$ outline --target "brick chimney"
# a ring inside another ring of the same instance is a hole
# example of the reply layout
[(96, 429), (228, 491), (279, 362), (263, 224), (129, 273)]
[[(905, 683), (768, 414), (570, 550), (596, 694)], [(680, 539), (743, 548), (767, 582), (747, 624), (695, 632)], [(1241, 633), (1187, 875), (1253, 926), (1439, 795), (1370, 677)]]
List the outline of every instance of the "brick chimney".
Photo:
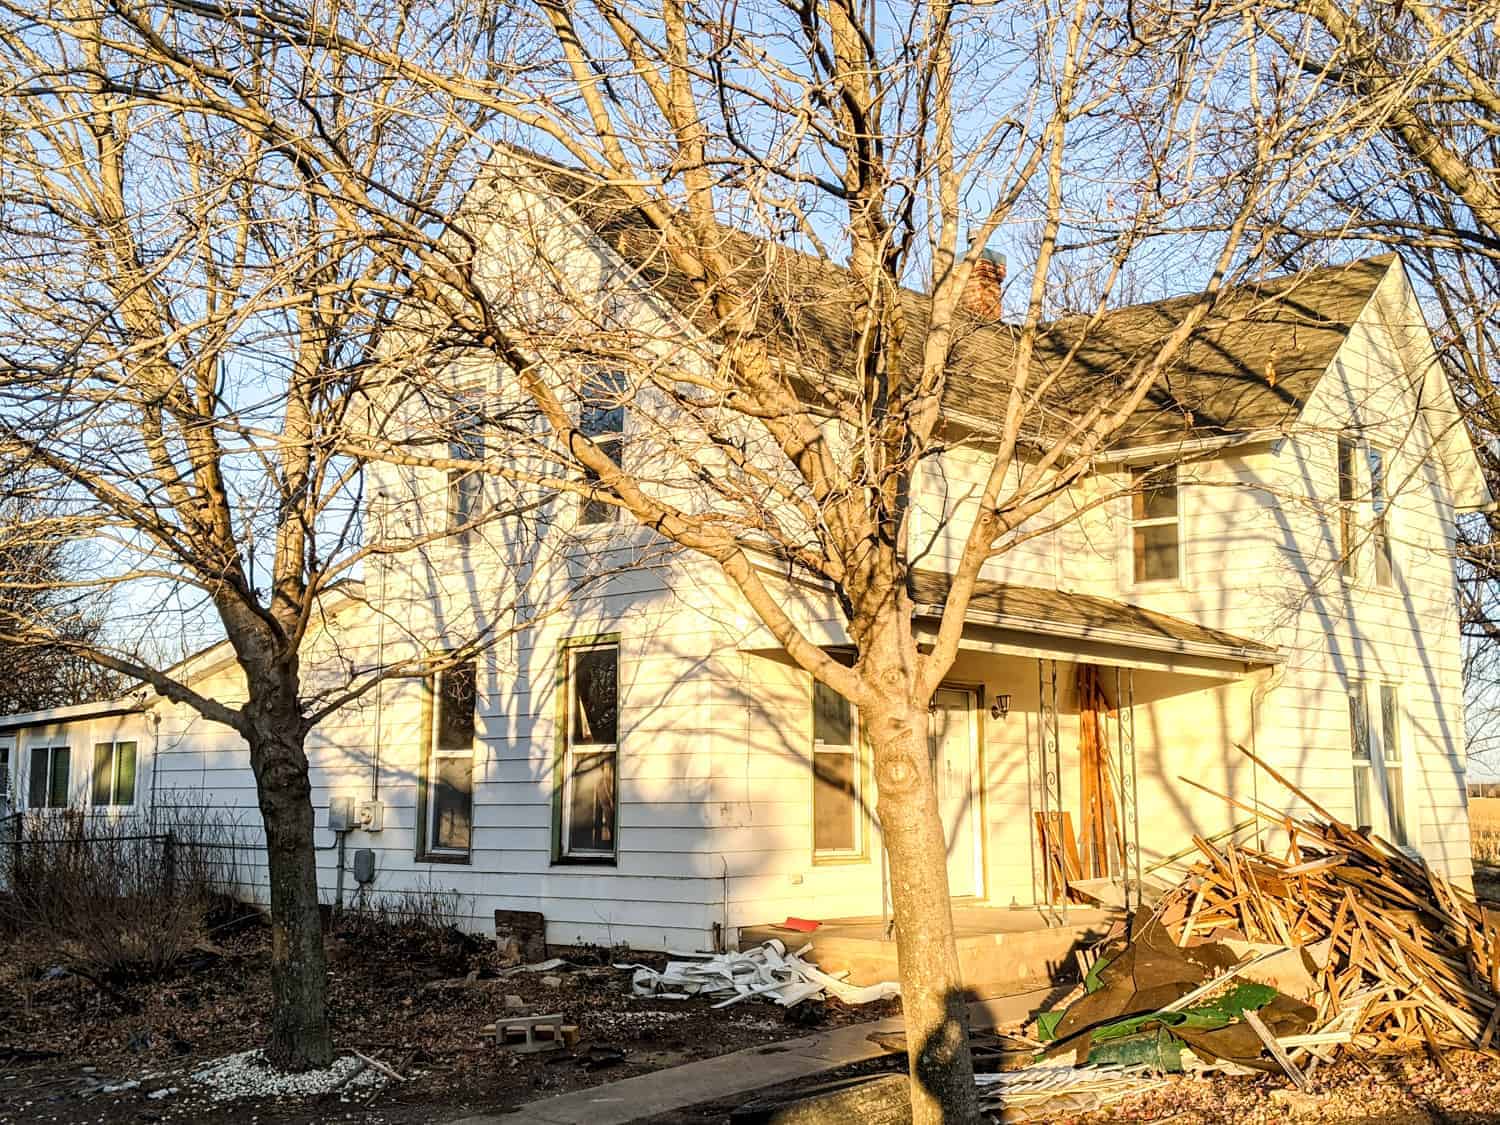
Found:
[(1002, 318), (1002, 287), (1006, 270), (1006, 260), (1004, 254), (990, 248), (985, 248), (973, 265), (966, 285), (959, 299), (960, 307), (970, 315), (982, 321), (999, 322)]

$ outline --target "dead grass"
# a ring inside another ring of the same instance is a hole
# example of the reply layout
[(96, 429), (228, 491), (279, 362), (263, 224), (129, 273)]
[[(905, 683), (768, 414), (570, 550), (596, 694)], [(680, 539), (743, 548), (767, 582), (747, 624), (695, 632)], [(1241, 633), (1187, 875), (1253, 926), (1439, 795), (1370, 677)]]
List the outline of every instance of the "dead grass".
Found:
[(1500, 867), (1500, 797), (1471, 798), (1469, 805), (1472, 858), (1476, 863)]

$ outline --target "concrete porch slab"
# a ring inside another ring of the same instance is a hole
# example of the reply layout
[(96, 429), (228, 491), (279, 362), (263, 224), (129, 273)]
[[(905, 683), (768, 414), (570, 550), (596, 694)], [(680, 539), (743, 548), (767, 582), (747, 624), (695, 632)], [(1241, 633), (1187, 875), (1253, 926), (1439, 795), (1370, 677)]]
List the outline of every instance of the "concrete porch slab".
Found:
[[(1050, 985), (1060, 970), (1072, 969), (1074, 952), (1102, 938), (1121, 912), (1104, 909), (1069, 908), (1063, 925), (1050, 925), (1040, 910), (982, 906), (954, 905), (954, 918), (963, 983), (977, 1000)], [(740, 927), (739, 944), (741, 950), (774, 938), (793, 950), (810, 942), (813, 948), (807, 958), (829, 973), (848, 970), (850, 982), (861, 985), (899, 979), (895, 940), (885, 940), (885, 921), (878, 917), (825, 919), (814, 932), (804, 933), (773, 924)]]

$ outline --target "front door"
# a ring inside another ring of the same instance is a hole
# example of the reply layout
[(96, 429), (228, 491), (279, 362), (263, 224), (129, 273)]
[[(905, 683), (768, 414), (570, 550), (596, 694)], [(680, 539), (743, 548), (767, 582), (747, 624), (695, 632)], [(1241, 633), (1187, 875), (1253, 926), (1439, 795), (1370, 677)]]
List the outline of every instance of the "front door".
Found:
[(974, 783), (977, 772), (977, 742), (973, 692), (964, 689), (942, 688), (935, 695), (931, 714), (929, 740), (940, 810), (946, 832), (950, 891), (951, 896), (976, 896), (979, 888), (979, 869), (977, 797)]

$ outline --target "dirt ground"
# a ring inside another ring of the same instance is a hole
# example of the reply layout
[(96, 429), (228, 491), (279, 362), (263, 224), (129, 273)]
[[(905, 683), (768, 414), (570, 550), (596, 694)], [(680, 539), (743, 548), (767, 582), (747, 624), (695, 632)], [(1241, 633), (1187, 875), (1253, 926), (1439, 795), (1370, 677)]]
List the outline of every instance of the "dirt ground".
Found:
[[(358, 1050), (397, 1070), (407, 1081), (308, 1098), (211, 1101), (188, 1076), (205, 1062), (259, 1046), (267, 1031), (268, 945), (266, 928), (257, 922), (220, 937), (164, 979), (108, 989), (46, 965), (45, 951), (8, 949), (0, 957), (0, 1122), (166, 1122), (305, 1123), (349, 1120), (373, 1125), (440, 1121), (470, 1113), (507, 1111), (539, 1098), (807, 1033), (773, 1004), (752, 1002), (713, 1012), (706, 1001), (641, 1000), (630, 996), (629, 972), (613, 969), (607, 950), (554, 950), (580, 967), (552, 973), (519, 973), (497, 980), (492, 944), (460, 936), (341, 930), (329, 936), (330, 1011), (337, 1047)], [(522, 997), (531, 1015), (558, 1012), (581, 1028), (577, 1050), (525, 1056), (499, 1051), (479, 1033), (504, 1008), (507, 994)], [(898, 1001), (851, 1009), (830, 1000), (818, 1027), (882, 1017), (900, 1010)], [(430, 990), (428, 983), (462, 977), (474, 969), (481, 977), (468, 987)], [(660, 965), (666, 958), (630, 953), (629, 960)], [(113, 1094), (103, 1088), (133, 1081), (141, 1085)]]

